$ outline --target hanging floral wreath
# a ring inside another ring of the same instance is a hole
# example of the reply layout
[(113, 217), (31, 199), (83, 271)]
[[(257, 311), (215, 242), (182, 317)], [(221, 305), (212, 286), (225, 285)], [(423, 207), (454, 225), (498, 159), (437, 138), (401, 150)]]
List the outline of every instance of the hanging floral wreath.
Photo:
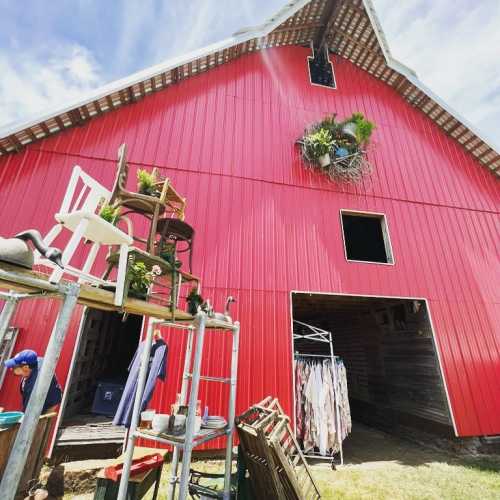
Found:
[(321, 170), (333, 180), (338, 180), (350, 182), (358, 182), (364, 176), (372, 171), (372, 167), (366, 156), (366, 152), (375, 124), (369, 121), (360, 113), (353, 113), (350, 117), (343, 121), (337, 123), (335, 114), (329, 116), (305, 130), (303, 137), (296, 142), (301, 145), (303, 159), (312, 167)]

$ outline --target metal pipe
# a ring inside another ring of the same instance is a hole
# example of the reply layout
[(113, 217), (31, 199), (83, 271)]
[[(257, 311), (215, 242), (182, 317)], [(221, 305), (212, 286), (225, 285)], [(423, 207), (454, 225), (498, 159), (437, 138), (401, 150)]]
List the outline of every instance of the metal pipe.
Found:
[[(296, 351), (294, 356), (297, 358), (304, 357), (323, 358), (333, 359), (331, 355), (327, 355), (309, 354), (305, 354), (297, 352)], [(338, 357), (339, 356), (334, 356), (334, 358)]]
[(60, 287), (65, 291), (62, 305), (45, 353), (44, 360), (39, 373), (22, 422), (16, 437), (0, 486), (0, 499), (5, 500), (14, 500), (19, 483), (38, 423), (55, 370), (68, 329), (73, 311), (76, 305), (79, 292), (79, 285), (75, 283), (68, 283)]
[(141, 406), (143, 394), (147, 377), (152, 341), (154, 324), (149, 320), (146, 338), (141, 360), (140, 368), (130, 426), (129, 430), (121, 479), (120, 482), (117, 500), (125, 500), (127, 493), (128, 483), (133, 456), (135, 438), (135, 434), (139, 421), (139, 417), (141, 410)]
[(228, 422), (225, 465), (224, 488), (223, 500), (230, 500), (231, 479), (232, 461), (232, 453), (233, 437), (235, 414), (236, 393), (237, 381), (238, 360), (239, 344), (239, 338), (240, 326), (239, 322), (235, 322), (233, 331), (232, 332), (233, 337), (232, 346), (231, 371), (231, 381), (229, 399)]
[(192, 452), (196, 409), (198, 396), (199, 380), (205, 332), (205, 327), (207, 320), (207, 314), (200, 312), (196, 315), (195, 322), (197, 327), (196, 334), (196, 344), (194, 356), (191, 386), (189, 401), (189, 408), (188, 412), (182, 462), (182, 468), (180, 482), (179, 500), (186, 500), (187, 496), (190, 465)]
[[(192, 326), (189, 327), (185, 356), (183, 372), (183, 376), (180, 397), (180, 404), (184, 406), (186, 403), (187, 394), (189, 385), (190, 378), (191, 362), (194, 330)], [(176, 445), (173, 450), (171, 469), (167, 499), (173, 499), (175, 495), (179, 457), (179, 449)]]
[(5, 300), (4, 306), (0, 314), (0, 345), (3, 343), (6, 332), (7, 332), (16, 309), (19, 299), (13, 295), (9, 295)]

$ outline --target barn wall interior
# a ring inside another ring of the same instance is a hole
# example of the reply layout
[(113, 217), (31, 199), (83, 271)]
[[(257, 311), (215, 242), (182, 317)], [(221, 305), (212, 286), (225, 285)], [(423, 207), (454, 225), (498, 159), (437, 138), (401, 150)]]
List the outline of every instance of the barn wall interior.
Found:
[[(351, 413), (354, 422), (353, 433), (357, 432), (355, 423), (360, 422), (386, 431), (404, 433), (404, 429), (411, 428), (450, 437), (455, 435), (438, 358), (434, 343), (432, 328), (425, 301), (407, 299), (355, 297), (324, 294), (292, 293), (293, 319), (317, 326), (332, 333), (334, 354), (341, 357), (346, 367)], [(294, 352), (329, 355), (329, 344), (299, 340), (294, 342)]]
[[(293, 290), (427, 298), (432, 311), (435, 334), (459, 436), (499, 434), (500, 392), (497, 385), (500, 378), (500, 290), (498, 286), (498, 215), (499, 185), (491, 175), (429, 119), (402, 99), (395, 91), (346, 60), (333, 56), (337, 90), (310, 85), (306, 59), (311, 51), (300, 47), (281, 47), (253, 53), (151, 95), (141, 101), (92, 119), (84, 126), (70, 129), (27, 146), (23, 151), (0, 158), (0, 234), (6, 237), (33, 226), (45, 234), (54, 223), (53, 214), (58, 211), (73, 166), (77, 164), (110, 189), (115, 175), (117, 149), (122, 142), (128, 143), (132, 189), (136, 169), (157, 167), (188, 200), (186, 221), (196, 229), (193, 271), (203, 279), (203, 293), (221, 310), (228, 294), (238, 298), (232, 313), (242, 324), (237, 413), (269, 394), (277, 396), (288, 413), (292, 412), (289, 292)], [(334, 183), (304, 166), (295, 142), (309, 124), (335, 111), (341, 119), (358, 110), (377, 124), (368, 158), (374, 163), (374, 172), (357, 186)], [(389, 266), (345, 261), (340, 218), (341, 209), (385, 213), (396, 264)], [(43, 354), (57, 312), (57, 303), (43, 300), (23, 304), (12, 325), (22, 328), (15, 349), (33, 347)], [(167, 412), (177, 393), (176, 381), (180, 378), (182, 337), (170, 335), (168, 384), (159, 384), (152, 403)], [(221, 372), (228, 346), (208, 337), (206, 347), (207, 372)], [(78, 308), (56, 373), (65, 384), (82, 308)], [(6, 409), (19, 407), (18, 381), (8, 374), (1, 393)], [(201, 386), (201, 399), (215, 412), (223, 409), (223, 389)], [(84, 262), (85, 248), (75, 258), (76, 266)]]

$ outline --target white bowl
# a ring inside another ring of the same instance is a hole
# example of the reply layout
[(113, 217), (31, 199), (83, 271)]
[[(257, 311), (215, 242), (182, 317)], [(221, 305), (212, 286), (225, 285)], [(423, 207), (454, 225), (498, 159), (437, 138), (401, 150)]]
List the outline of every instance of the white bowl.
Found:
[(141, 413), (141, 420), (145, 420), (152, 421), (155, 415), (155, 410), (146, 410), (142, 412)]
[(164, 414), (157, 414), (153, 417), (152, 424), (152, 429), (156, 432), (165, 432), (168, 428), (169, 421), (170, 415)]

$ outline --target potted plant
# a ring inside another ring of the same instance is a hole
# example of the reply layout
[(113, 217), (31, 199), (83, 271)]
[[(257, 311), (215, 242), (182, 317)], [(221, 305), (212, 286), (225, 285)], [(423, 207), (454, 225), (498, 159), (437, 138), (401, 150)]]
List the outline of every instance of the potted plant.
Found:
[(114, 225), (119, 221), (120, 217), (120, 207), (114, 207), (106, 203), (102, 205), (99, 212), (99, 216), (106, 221)]
[(130, 265), (127, 271), (127, 277), (129, 281), (129, 295), (137, 298), (144, 299), (146, 298), (150, 287), (155, 277), (161, 275), (162, 272), (160, 267), (156, 265), (152, 266), (151, 270), (148, 269), (145, 263), (141, 262), (136, 262)]
[(370, 139), (372, 133), (375, 127), (375, 123), (366, 120), (362, 113), (357, 112), (352, 114), (351, 116), (342, 123), (342, 131), (344, 135), (353, 138), (359, 146), (366, 146)]
[(324, 168), (331, 164), (330, 152), (334, 144), (333, 137), (331, 131), (326, 128), (319, 128), (319, 129), (305, 136), (304, 139), (305, 146), (308, 156), (317, 161), (323, 169)]
[(204, 299), (202, 297), (198, 292), (198, 291), (197, 287), (193, 287), (187, 297), (188, 313), (192, 315), (196, 315), (198, 311), (198, 307), (202, 305), (204, 303)]
[(363, 113), (354, 113), (343, 121), (336, 121), (336, 114), (328, 115), (321, 121), (312, 125), (305, 131), (304, 136), (297, 141), (301, 146), (304, 161), (314, 165), (319, 163), (321, 169), (330, 179), (335, 181), (356, 182), (360, 181), (362, 177), (372, 171), (372, 166), (366, 155), (366, 148), (370, 140), (375, 125), (364, 117)]
[(144, 194), (150, 196), (158, 196), (157, 190), (155, 188), (156, 179), (155, 175), (151, 172), (146, 170), (140, 169), (137, 172), (137, 178), (138, 182), (137, 187), (139, 193)]
[(161, 258), (176, 268), (178, 268), (182, 265), (181, 261), (176, 259), (175, 252), (175, 243), (165, 243), (160, 250), (159, 255)]

